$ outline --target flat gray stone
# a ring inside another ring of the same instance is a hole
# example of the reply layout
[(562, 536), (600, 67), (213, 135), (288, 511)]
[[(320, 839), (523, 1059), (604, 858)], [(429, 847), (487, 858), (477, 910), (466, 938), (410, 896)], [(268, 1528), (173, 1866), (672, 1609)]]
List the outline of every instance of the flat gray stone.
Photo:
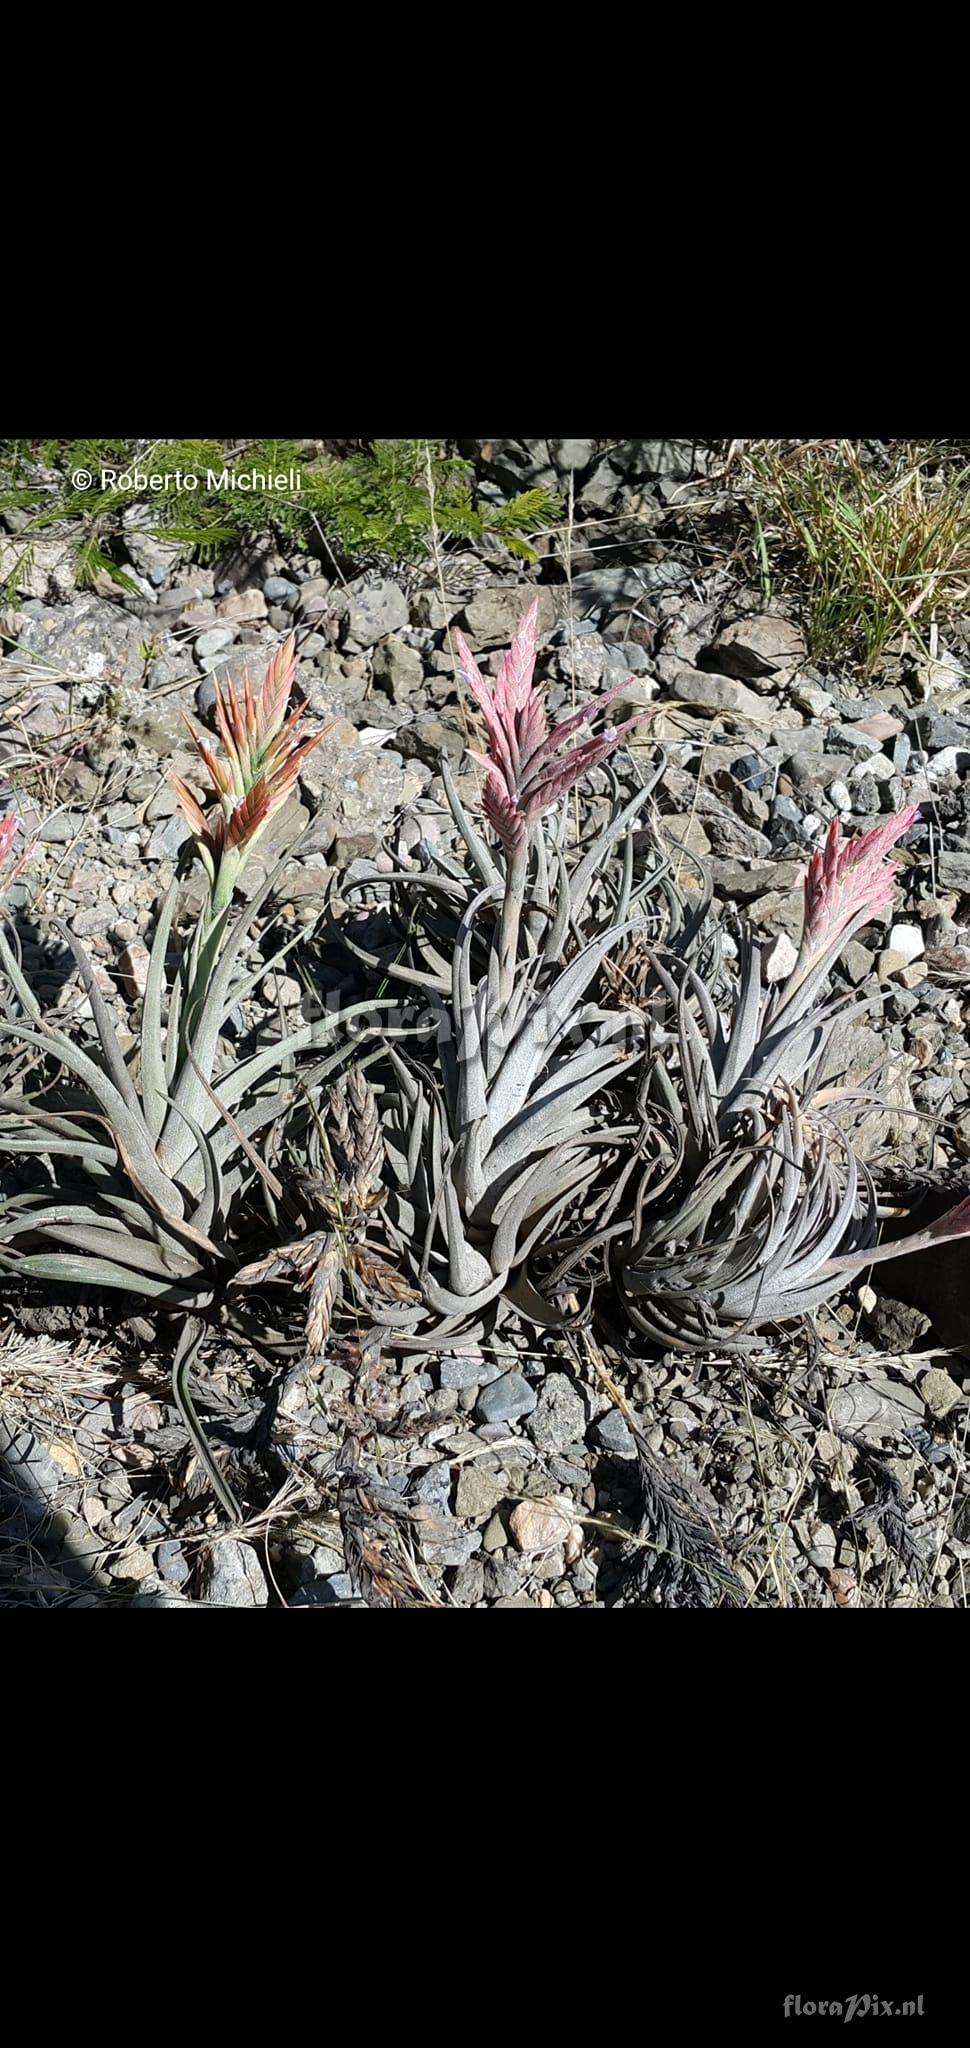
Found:
[(510, 1371), (485, 1387), (479, 1397), (475, 1412), (483, 1422), (492, 1423), (516, 1420), (532, 1413), (538, 1403), (536, 1393), (521, 1375)]
[(206, 1604), (233, 1607), (262, 1608), (268, 1605), (268, 1588), (256, 1551), (252, 1546), (237, 1539), (230, 1538), (216, 1543), (211, 1557), (205, 1595)]

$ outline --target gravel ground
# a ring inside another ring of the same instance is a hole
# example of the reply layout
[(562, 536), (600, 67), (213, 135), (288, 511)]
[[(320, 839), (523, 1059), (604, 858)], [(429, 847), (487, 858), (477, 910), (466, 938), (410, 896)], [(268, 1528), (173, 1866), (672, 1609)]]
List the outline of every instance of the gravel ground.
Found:
[[(542, 665), (553, 707), (623, 680), (629, 708), (659, 707), (638, 741), (648, 755), (661, 735), (670, 759), (659, 806), (663, 833), (708, 864), (729, 921), (736, 905), (773, 941), (772, 973), (785, 975), (800, 922), (799, 874), (836, 812), (855, 831), (912, 802), (924, 817), (903, 842), (896, 908), (848, 946), (839, 985), (878, 990), (883, 1004), (840, 1030), (831, 1065), (876, 1090), (858, 1149), (903, 1175), (970, 1162), (970, 782), (970, 620), (953, 622), (932, 661), (898, 648), (868, 681), (811, 666), (795, 612), (741, 584), (712, 512), (703, 446), (635, 441), (601, 454), (593, 443), (492, 442), (479, 452), (479, 475), (494, 494), (577, 471), (571, 584), (551, 556), (531, 573), (497, 547), (447, 558), (444, 577), (369, 572), (344, 583), (320, 559), (272, 554), (202, 570), (133, 532), (129, 566), (140, 595), (78, 594), (56, 542), (35, 548), (28, 595), (6, 619), (7, 653), (0, 666), (0, 808), (19, 812), (39, 851), (10, 898), (30, 976), (59, 1022), (83, 1035), (92, 1015), (57, 921), (83, 939), (126, 1047), (144, 983), (146, 933), (181, 861), (186, 920), (204, 897), (166, 772), (197, 773), (182, 713), (209, 718), (216, 678), (260, 667), (295, 626), (304, 698), (333, 728), (245, 877), (250, 894), (299, 823), (316, 816), (315, 850), (291, 867), (273, 915), (312, 936), (338, 876), (362, 879), (430, 834), (446, 835), (437, 762), (463, 769), (464, 731), (447, 634), (458, 623), (485, 665), (521, 617), (524, 584), (539, 582)], [(967, 1457), (970, 1321), (963, 1246), (875, 1271), (759, 1364), (657, 1355), (603, 1331), (566, 1341), (509, 1323), (491, 1344), (401, 1361), (360, 1358), (352, 1329), (338, 1327), (320, 1372), (284, 1371), (212, 1334), (203, 1358), (207, 1429), (231, 1455), (252, 1511), (241, 1532), (227, 1532), (170, 1398), (171, 1349), (163, 1322), (51, 1289), (8, 1296), (0, 1328), (0, 1601), (6, 1604), (309, 1606), (966, 1605), (970, 1533)], [(244, 1034), (305, 1001), (299, 977), (265, 975), (237, 1027)], [(266, 959), (257, 928), (250, 963)]]

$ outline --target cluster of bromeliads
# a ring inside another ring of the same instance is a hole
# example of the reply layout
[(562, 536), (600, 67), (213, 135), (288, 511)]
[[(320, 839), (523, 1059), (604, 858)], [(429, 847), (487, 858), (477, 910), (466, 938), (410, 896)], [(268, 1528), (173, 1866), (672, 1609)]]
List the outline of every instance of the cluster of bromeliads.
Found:
[[(179, 1315), (175, 1391), (216, 1484), (188, 1391), (188, 1368), (206, 1323), (215, 1321), (273, 1352), (320, 1351), (340, 1294), (386, 1348), (424, 1350), (486, 1335), (507, 1302), (534, 1324), (560, 1328), (605, 1308), (663, 1347), (742, 1353), (837, 1292), (853, 1272), (926, 1243), (970, 1234), (970, 1200), (918, 1235), (880, 1249), (878, 1188), (846, 1136), (852, 1103), (816, 1082), (833, 1025), (850, 1004), (828, 993), (829, 973), (849, 938), (892, 900), (890, 850), (919, 814), (911, 809), (846, 845), (836, 824), (806, 870), (803, 938), (787, 981), (768, 985), (758, 942), (748, 935), (727, 959), (706, 885), (683, 893), (643, 818), (663, 757), (629, 800), (605, 765), (638, 719), (566, 745), (601, 715), (615, 691), (550, 729), (535, 671), (537, 606), (530, 607), (493, 685), (457, 636), (463, 677), (484, 726), (482, 824), (469, 816), (442, 762), (461, 858), (422, 848), (424, 864), (375, 876), (365, 887), (382, 904), (385, 944), (344, 934), (361, 972), (362, 1000), (238, 1052), (225, 1027), (258, 980), (302, 941), (300, 932), (252, 972), (244, 968), (246, 940), (294, 850), (292, 846), (243, 908), (233, 909), (240, 870), (323, 734), (306, 736), (302, 707), (288, 710), (297, 667), (291, 641), (274, 656), (260, 690), (216, 697), (222, 756), (196, 736), (216, 800), (206, 812), (182, 782), (176, 790), (209, 879), (208, 909), (180, 954), (174, 947), (177, 882), (158, 914), (135, 1052), (123, 1053), (90, 963), (68, 931), (98, 1038), (88, 1050), (50, 1021), (25, 978), (12, 924), (1, 930), (0, 1141), (16, 1183), (0, 1208), (0, 1266), (8, 1273), (137, 1295)], [(610, 787), (610, 818), (585, 845), (568, 793), (600, 766)], [(0, 826), (0, 862), (10, 867), (17, 825)], [(251, 1305), (272, 1300), (277, 1328)]]

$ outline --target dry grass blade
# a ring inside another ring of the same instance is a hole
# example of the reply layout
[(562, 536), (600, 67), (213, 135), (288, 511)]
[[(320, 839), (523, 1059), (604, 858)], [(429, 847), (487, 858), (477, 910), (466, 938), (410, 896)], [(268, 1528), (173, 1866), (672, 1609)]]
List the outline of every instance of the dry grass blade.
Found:
[(901, 445), (888, 463), (865, 459), (856, 443), (808, 442), (793, 450), (780, 443), (749, 443), (743, 455), (741, 489), (753, 506), (769, 572), (802, 588), (806, 597), (811, 651), (820, 660), (856, 657), (870, 670), (891, 642), (908, 633), (922, 647), (922, 629), (962, 609), (970, 592), (970, 472), (948, 459), (946, 445)]

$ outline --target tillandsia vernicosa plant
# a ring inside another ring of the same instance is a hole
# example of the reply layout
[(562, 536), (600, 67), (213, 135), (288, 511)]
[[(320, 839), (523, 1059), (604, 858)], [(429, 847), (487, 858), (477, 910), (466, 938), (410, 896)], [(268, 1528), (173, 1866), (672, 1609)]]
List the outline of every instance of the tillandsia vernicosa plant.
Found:
[(895, 872), (885, 857), (920, 815), (912, 807), (846, 845), (834, 819), (823, 851), (813, 854), (805, 877), (803, 935), (791, 975), (777, 989), (765, 985), (758, 942), (746, 936), (731, 1001), (717, 1008), (699, 976), (683, 961), (657, 954), (652, 963), (663, 993), (652, 1027), (641, 1112), (654, 1137), (651, 1160), (636, 1193), (631, 1227), (614, 1248), (613, 1271), (632, 1321), (656, 1342), (673, 1348), (754, 1351), (764, 1345), (767, 1328), (793, 1320), (838, 1293), (852, 1275), (878, 1261), (970, 1234), (970, 1201), (964, 1201), (926, 1230), (883, 1247), (878, 1245), (879, 1203), (875, 1177), (852, 1149), (850, 1091), (819, 1086), (819, 1071), (835, 1022), (870, 1005), (823, 998), (829, 972), (854, 933), (891, 903)]
[[(623, 1190), (623, 1148), (637, 1133), (618, 1111), (613, 1087), (644, 1054), (643, 1037), (626, 1014), (588, 999), (605, 955), (633, 928), (634, 919), (615, 917), (586, 941), (574, 928), (602, 848), (567, 877), (560, 858), (558, 892), (551, 887), (541, 821), (589, 769), (604, 763), (642, 718), (630, 719), (564, 754), (560, 750), (601, 707), (586, 707), (551, 730), (535, 681), (537, 606), (531, 606), (490, 691), (463, 639), (457, 641), (464, 678), (483, 717), (488, 741), (482, 809), (502, 852), (498, 861), (470, 825), (464, 835), (484, 884), (462, 908), (446, 997), (432, 980), (431, 1007), (438, 1030), (434, 1065), (390, 1053), (398, 1081), (385, 1100), (384, 1133), (392, 1184), (385, 1220), (400, 1257), (411, 1260), (425, 1311), (438, 1319), (431, 1339), (418, 1310), (410, 1319), (415, 1342), (426, 1344), (474, 1327), (505, 1295), (537, 1323), (562, 1324), (573, 1312), (537, 1285), (531, 1261), (554, 1246), (565, 1263), (576, 1229), (602, 1228)], [(472, 962), (486, 907), (498, 905), (488, 928), (486, 966), (476, 975)], [(626, 911), (631, 896), (631, 864), (627, 861), (617, 907)], [(532, 865), (533, 891), (530, 897), (530, 848), (542, 843), (544, 858)], [(562, 959), (571, 916), (576, 942), (568, 960)], [(528, 907), (542, 911), (538, 933), (529, 932)]]
[[(340, 942), (373, 970), (407, 986), (449, 997), (461, 923), (475, 897), (485, 892), (471, 928), (471, 966), (475, 977), (488, 966), (494, 925), (500, 925), (505, 979), (517, 951), (540, 952), (547, 966), (570, 959), (586, 942), (633, 918), (652, 941), (692, 954), (704, 929), (712, 894), (710, 879), (688, 851), (679, 856), (697, 868), (697, 888), (682, 895), (655, 835), (635, 828), (664, 771), (662, 749), (632, 797), (624, 795), (608, 764), (612, 752), (642, 719), (628, 719), (562, 756), (561, 747), (623, 692), (623, 683), (549, 730), (543, 699), (533, 683), (538, 607), (535, 601), (525, 615), (492, 692), (460, 632), (455, 638), (462, 672), (492, 752), (470, 751), (485, 773), (483, 811), (494, 832), (490, 841), (463, 801), (446, 758), (440, 760), (440, 775), (463, 859), (419, 840), (419, 867), (406, 871), (391, 859), (342, 891), (388, 901), (391, 931), (382, 945), (369, 934), (365, 944), (342, 924)], [(609, 792), (609, 816), (590, 828), (584, 806), (580, 834), (573, 833), (573, 805), (558, 801), (569, 785), (582, 806), (581, 778), (593, 765), (603, 768)]]
[(623, 683), (606, 692), (595, 707), (586, 705), (551, 729), (541, 694), (534, 683), (538, 602), (533, 601), (502, 665), (494, 690), (489, 689), (461, 632), (455, 636), (463, 677), (484, 722), (489, 744), (486, 755), (472, 749), (472, 756), (486, 775), (481, 809), (505, 851), (505, 869), (496, 957), (498, 1002), (507, 1003), (512, 995), (527, 882), (530, 834), (537, 823), (565, 797), (584, 773), (605, 761), (649, 713), (645, 713), (610, 727), (564, 754), (562, 749), (584, 724), (589, 724), (623, 691)]
[[(22, 970), (15, 944), (0, 928), (0, 960), (10, 1000), (0, 1039), (32, 1055), (44, 1073), (45, 1091), (22, 1092), (8, 1075), (0, 1100), (0, 1151), (20, 1161), (38, 1159), (45, 1183), (11, 1195), (0, 1208), (0, 1267), (29, 1277), (115, 1289), (185, 1313), (206, 1311), (268, 1348), (300, 1348), (249, 1316), (227, 1288), (239, 1263), (237, 1239), (248, 1234), (249, 1192), (256, 1178), (268, 1181), (253, 1142), (270, 1126), (305, 1119), (348, 1053), (345, 1041), (333, 1046), (340, 1026), (375, 1007), (373, 1003), (318, 1017), (239, 1058), (222, 1035), (230, 1013), (299, 940), (299, 933), (251, 972), (240, 961), (248, 934), (296, 848), (289, 846), (241, 911), (232, 913), (232, 891), (265, 826), (291, 790), (301, 763), (323, 735), (305, 736), (299, 711), (286, 712), (296, 669), (291, 641), (272, 660), (261, 690), (216, 697), (225, 760), (200, 736), (199, 749), (218, 796), (208, 814), (182, 782), (176, 785), (184, 813), (195, 835), (210, 885), (205, 910), (169, 984), (166, 968), (179, 888), (174, 880), (160, 909), (147, 972), (136, 1059), (126, 1059), (97, 978), (83, 949), (70, 932), (58, 926), (75, 958), (91, 1008), (97, 1044), (84, 1046), (46, 1017)], [(269, 1175), (271, 1218), (287, 1203), (284, 1187)], [(180, 1367), (196, 1344), (197, 1327), (186, 1322)], [(196, 1445), (209, 1463), (203, 1438)]]

